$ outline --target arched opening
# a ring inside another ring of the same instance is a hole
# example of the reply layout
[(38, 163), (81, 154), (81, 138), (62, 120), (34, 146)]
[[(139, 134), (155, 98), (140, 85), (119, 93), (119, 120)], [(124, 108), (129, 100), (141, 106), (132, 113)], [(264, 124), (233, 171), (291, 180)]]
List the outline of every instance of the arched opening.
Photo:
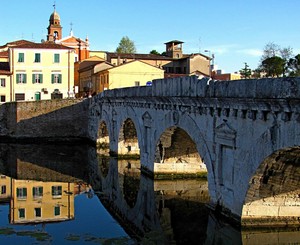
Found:
[(105, 122), (103, 120), (99, 125), (97, 137), (97, 146), (98, 152), (104, 154), (108, 154), (109, 152), (109, 135), (107, 126)]
[(121, 155), (139, 155), (140, 153), (140, 149), (139, 149), (137, 133), (135, 126), (132, 120), (128, 118), (124, 121), (119, 133), (118, 148), (118, 154)]
[(140, 177), (141, 173), (140, 168), (140, 161), (138, 160), (120, 160), (119, 158), (118, 163), (118, 168), (120, 187), (122, 189), (123, 193), (124, 199), (130, 208), (134, 207), (136, 203), (138, 194), (140, 187)]
[(300, 215), (300, 147), (293, 147), (280, 150), (277, 151), (264, 160), (250, 180), (247, 194), (244, 203), (242, 214), (242, 226), (275, 226), (300, 225), (299, 219)]
[(206, 167), (197, 150), (197, 147), (195, 143), (187, 133), (183, 129), (174, 126), (167, 129), (160, 137), (157, 143), (156, 148), (154, 168), (154, 174), (175, 174), (194, 175), (207, 173)]

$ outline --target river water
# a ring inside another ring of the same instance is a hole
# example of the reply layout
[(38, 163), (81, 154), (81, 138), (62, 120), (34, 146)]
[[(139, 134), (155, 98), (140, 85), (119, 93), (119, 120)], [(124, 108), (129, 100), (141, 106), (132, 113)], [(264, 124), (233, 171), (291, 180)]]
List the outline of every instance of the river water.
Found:
[(83, 145), (78, 146), (58, 145), (31, 145), (1, 144), (0, 149), (0, 244), (248, 244), (300, 244), (300, 233), (297, 229), (265, 230), (243, 230), (232, 226), (213, 214), (207, 207), (209, 200), (207, 180), (157, 180), (153, 181), (140, 173), (140, 162), (131, 160), (119, 160), (98, 155), (94, 148)]

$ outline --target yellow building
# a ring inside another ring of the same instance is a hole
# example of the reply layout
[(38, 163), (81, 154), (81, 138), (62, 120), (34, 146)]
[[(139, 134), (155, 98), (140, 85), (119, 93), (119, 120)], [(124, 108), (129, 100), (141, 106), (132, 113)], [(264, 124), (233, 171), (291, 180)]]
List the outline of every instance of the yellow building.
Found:
[[(108, 70), (108, 79), (106, 79), (108, 83), (108, 88), (113, 89), (122, 87), (145, 86), (147, 82), (151, 81), (155, 79), (164, 79), (164, 70), (141, 61), (136, 60), (131, 62), (125, 63), (119, 66), (110, 68)], [(100, 84), (105, 82), (105, 78), (100, 79)], [(106, 73), (105, 72), (99, 72), (98, 74), (101, 78), (101, 73)], [(94, 75), (97, 76), (97, 74)]]
[(8, 62), (0, 62), (0, 104), (3, 103), (5, 103), (10, 97), (10, 87), (12, 75), (10, 71), (9, 64)]
[(11, 186), (12, 186), (10, 212), (10, 223), (14, 224), (23, 223), (29, 223), (52, 222), (62, 221), (74, 219), (74, 183), (51, 182), (47, 182), (27, 180), (17, 180), (13, 179)]
[(4, 175), (0, 175), (0, 202), (3, 203), (9, 202), (11, 199), (11, 183), (12, 179), (9, 177)]
[(30, 42), (22, 44), (8, 47), (9, 57), (9, 64), (11, 75), (8, 86), (9, 88), (9, 98), (6, 98), (6, 101), (28, 101), (72, 97), (74, 93), (74, 69), (75, 53), (73, 49), (60, 45), (52, 43), (35, 43)]
[(101, 92), (107, 89), (111, 89), (128, 87), (139, 86), (145, 86), (147, 82), (149, 82), (155, 79), (160, 79), (164, 78), (164, 70), (154, 66), (148, 64), (139, 60), (134, 60), (118, 66), (114, 66), (106, 61), (100, 61), (84, 65), (85, 61), (81, 63), (81, 68), (79, 69), (80, 85), (83, 89), (82, 93), (88, 94)]

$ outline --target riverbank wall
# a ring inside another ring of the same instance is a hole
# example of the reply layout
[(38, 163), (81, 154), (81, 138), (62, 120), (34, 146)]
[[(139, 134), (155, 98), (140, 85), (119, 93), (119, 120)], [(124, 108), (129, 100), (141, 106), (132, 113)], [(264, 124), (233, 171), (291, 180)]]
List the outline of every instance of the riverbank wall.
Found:
[(46, 100), (27, 102), (14, 102), (6, 103), (0, 106), (0, 139), (2, 142), (31, 143), (60, 141), (67, 142), (89, 142), (88, 136), (88, 118), (89, 100), (73, 99), (63, 99), (59, 100)]

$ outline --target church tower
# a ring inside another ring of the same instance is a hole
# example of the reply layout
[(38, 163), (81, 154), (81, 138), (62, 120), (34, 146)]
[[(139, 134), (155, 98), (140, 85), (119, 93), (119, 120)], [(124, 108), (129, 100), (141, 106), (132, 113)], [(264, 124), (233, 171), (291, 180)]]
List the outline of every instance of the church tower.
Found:
[(49, 21), (49, 25), (47, 29), (48, 29), (47, 41), (54, 42), (61, 39), (62, 37), (62, 27), (60, 24), (60, 17), (58, 13), (57, 14), (55, 7), (55, 3), (54, 5), (54, 11), (51, 15)]

